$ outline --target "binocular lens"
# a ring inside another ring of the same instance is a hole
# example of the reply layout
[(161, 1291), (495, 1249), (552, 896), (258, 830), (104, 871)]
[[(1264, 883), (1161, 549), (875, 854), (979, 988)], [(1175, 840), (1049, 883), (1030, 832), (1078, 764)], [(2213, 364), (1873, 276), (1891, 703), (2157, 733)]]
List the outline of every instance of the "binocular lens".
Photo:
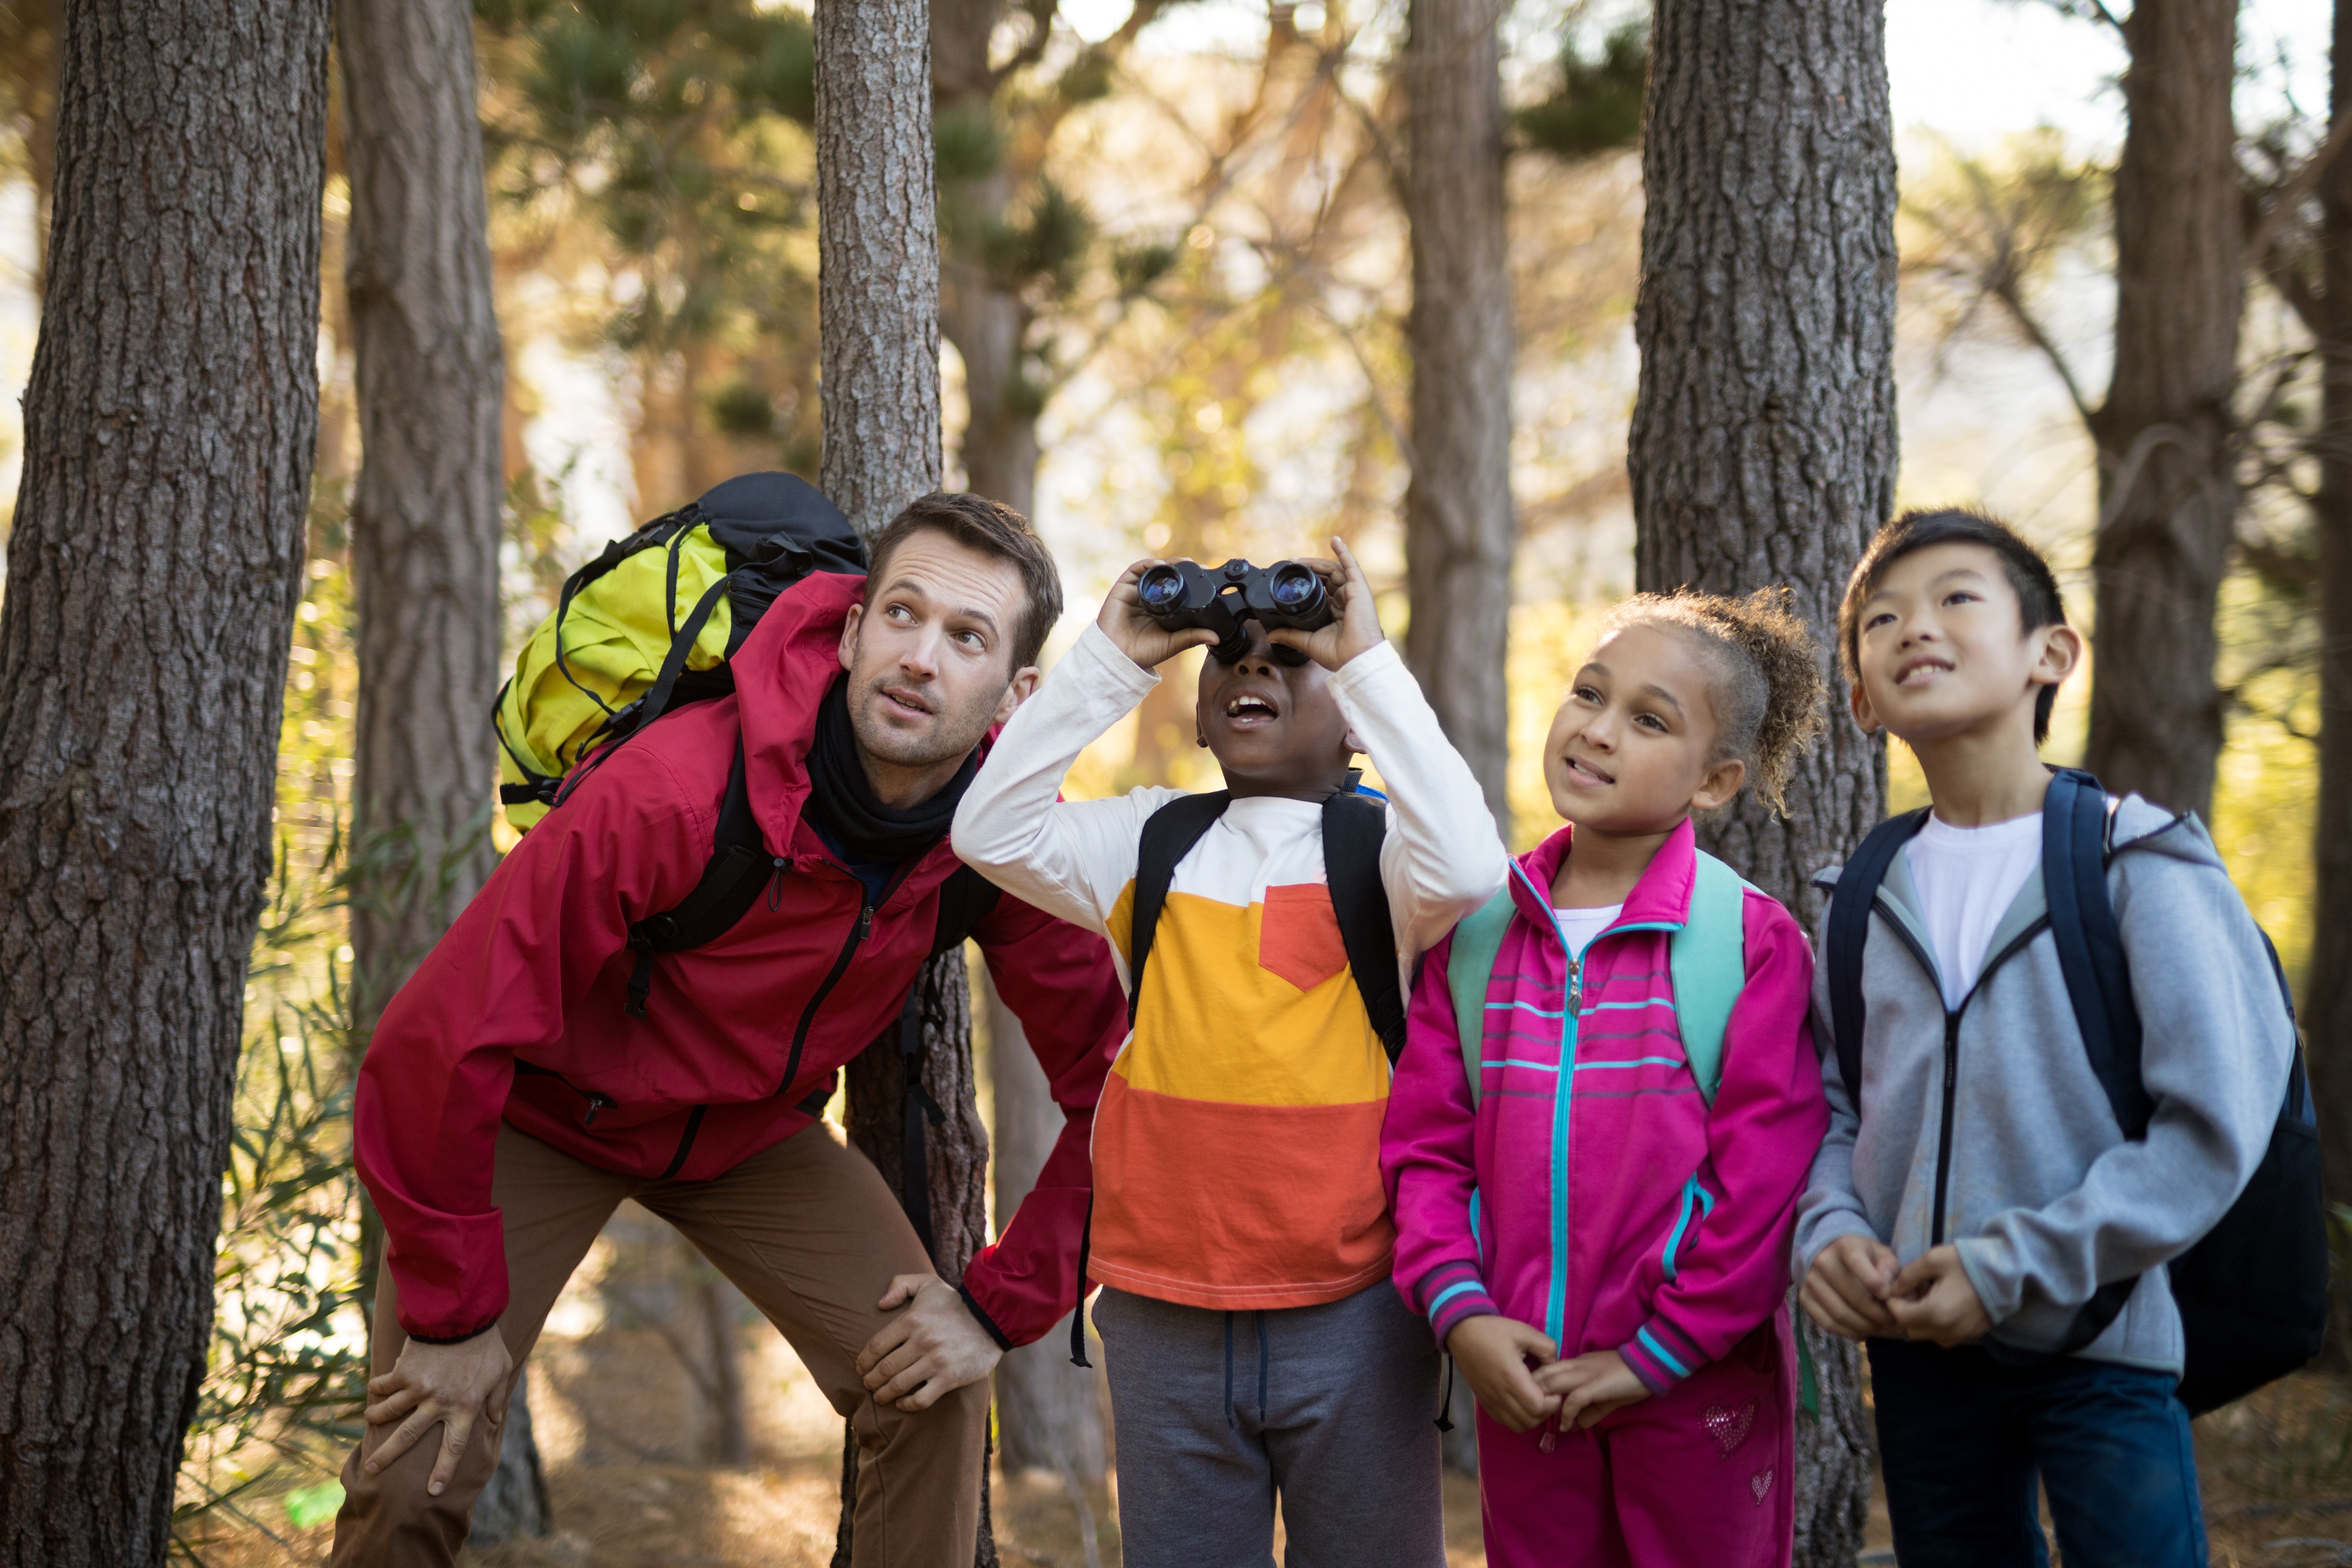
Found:
[(1147, 570), (1139, 580), (1137, 589), (1139, 597), (1147, 612), (1160, 613), (1175, 608), (1183, 598), (1184, 587), (1182, 576), (1173, 566), (1157, 565)]
[(1311, 568), (1295, 563), (1286, 563), (1273, 572), (1267, 589), (1275, 602), (1286, 610), (1296, 611), (1307, 608), (1321, 596), (1322, 584), (1318, 576)]

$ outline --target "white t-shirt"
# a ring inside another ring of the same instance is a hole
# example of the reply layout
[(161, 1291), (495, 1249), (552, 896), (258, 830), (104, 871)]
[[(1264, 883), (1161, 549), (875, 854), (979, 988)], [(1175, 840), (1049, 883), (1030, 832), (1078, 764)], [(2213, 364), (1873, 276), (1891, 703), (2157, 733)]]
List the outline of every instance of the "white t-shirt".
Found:
[(1623, 906), (1622, 902), (1612, 906), (1595, 908), (1556, 908), (1555, 912), (1561, 931), (1572, 954), (1580, 957), (1594, 938), (1620, 918)]
[(1931, 814), (1924, 828), (1906, 844), (1907, 863), (1932, 943), (1947, 1007), (1957, 1009), (1980, 974), (1992, 934), (2041, 858), (2042, 816), (2038, 813), (1977, 828), (1956, 827)]

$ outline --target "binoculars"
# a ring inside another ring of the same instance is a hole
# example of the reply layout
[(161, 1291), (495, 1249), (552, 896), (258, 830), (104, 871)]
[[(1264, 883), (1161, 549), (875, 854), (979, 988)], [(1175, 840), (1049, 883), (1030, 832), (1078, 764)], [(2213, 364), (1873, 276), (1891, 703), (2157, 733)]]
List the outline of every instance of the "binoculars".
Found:
[[(1312, 632), (1331, 624), (1335, 616), (1321, 576), (1307, 563), (1286, 560), (1263, 568), (1235, 558), (1213, 570), (1186, 560), (1149, 567), (1137, 583), (1138, 596), (1145, 611), (1171, 630), (1203, 628), (1218, 633), (1219, 640), (1210, 651), (1222, 664), (1235, 664), (1247, 654), (1250, 639), (1246, 622), (1254, 618), (1269, 630), (1286, 627)], [(1276, 660), (1296, 667), (1308, 662), (1305, 652), (1277, 645), (1271, 649)]]

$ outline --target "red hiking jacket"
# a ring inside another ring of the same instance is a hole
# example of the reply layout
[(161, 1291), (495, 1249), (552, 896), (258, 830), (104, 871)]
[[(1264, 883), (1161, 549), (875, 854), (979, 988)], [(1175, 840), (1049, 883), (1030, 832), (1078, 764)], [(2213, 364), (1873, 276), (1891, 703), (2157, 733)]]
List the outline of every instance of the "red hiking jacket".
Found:
[[(934, 939), (939, 889), (961, 864), (946, 841), (903, 871), (877, 907), (801, 818), (816, 708), (840, 669), (836, 650), (845, 611), (862, 596), (863, 578), (816, 574), (776, 601), (732, 661), (737, 694), (676, 711), (616, 750), (507, 857), (386, 1010), (361, 1066), (353, 1119), (357, 1167), (382, 1215), (404, 1329), (422, 1340), (460, 1339), (492, 1324), (509, 1302), (500, 1215), (491, 1203), (492, 1154), (499, 1121), (596, 1167), (634, 1175), (709, 1179), (812, 1124), (803, 1103), (832, 1085), (836, 1070), (892, 1026)], [(1125, 1002), (1104, 941), (1005, 895), (972, 932), (1068, 1119), (1052, 1155), (1000, 1239), (971, 1260), (962, 1284), (1001, 1341), (1035, 1341), (1073, 1306), (1091, 1184), (1088, 1148), (1095, 1103), (1125, 1028)], [(705, 947), (659, 957), (646, 1019), (625, 1016), (631, 923), (679, 904), (708, 861), (740, 722), (753, 812), (781, 872), (732, 931)]]

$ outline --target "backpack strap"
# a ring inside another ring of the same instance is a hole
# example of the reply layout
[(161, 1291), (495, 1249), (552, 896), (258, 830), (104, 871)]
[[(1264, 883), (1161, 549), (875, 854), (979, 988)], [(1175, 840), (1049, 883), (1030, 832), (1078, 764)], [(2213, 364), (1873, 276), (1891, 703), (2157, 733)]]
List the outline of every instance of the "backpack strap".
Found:
[(1826, 963), (1836, 1059), (1852, 1105), (1859, 1114), (1863, 1069), (1861, 1043), (1866, 1016), (1862, 988), (1863, 957), (1877, 889), (1905, 844), (1924, 827), (1930, 811), (1925, 807), (1884, 821), (1866, 837), (1842, 869), (1832, 895), (1826, 930)]
[(1745, 986), (1744, 901), (1748, 884), (1726, 862), (1698, 850), (1686, 923), (1671, 940), (1671, 972), (1676, 1017), (1687, 1060), (1703, 1099), (1711, 1107), (1719, 1085), (1725, 1036), (1734, 1005)]
[(1160, 807), (1146, 821), (1141, 833), (1130, 917), (1129, 1026), (1134, 1026), (1143, 986), (1144, 973), (1159, 920), (1178, 864), (1231, 805), (1229, 791), (1185, 795)]
[[(936, 1256), (929, 1195), (928, 1154), (925, 1126), (942, 1126), (945, 1113), (922, 1080), (924, 1039), (920, 1016), (923, 973), (919, 971), (903, 1003), (898, 1027), (902, 1075), (902, 1205), (928, 1256)], [(932, 943), (927, 962), (960, 949), (973, 929), (994, 910), (1003, 892), (969, 866), (959, 866), (940, 889)]]
[(1327, 884), (1350, 970), (1372, 1026), (1381, 1038), (1392, 1069), (1405, 1043), (1406, 1006), (1400, 985), (1392, 911), (1381, 874), (1381, 855), (1387, 830), (1385, 804), (1370, 795), (1344, 791), (1328, 797), (1322, 806), (1321, 827)]
[(2056, 770), (2046, 791), (2042, 815), (2042, 873), (2052, 935), (2084, 1050), (2126, 1138), (2143, 1137), (2153, 1108), (2140, 1078), (2142, 1027), (2130, 988), (2120, 928), (2106, 882), (2113, 805), (2096, 778), (2081, 770)]
[(696, 886), (677, 907), (632, 923), (626, 944), (639, 955), (627, 984), (625, 1011), (632, 1018), (644, 1019), (657, 954), (702, 947), (733, 927), (748, 911), (768, 877), (786, 862), (769, 855), (749, 800), (743, 744), (739, 735), (714, 833), (713, 851)]
[[(1453, 933), (1445, 977), (1453, 999), (1459, 1045), (1475, 1115), (1483, 1097), (1483, 1036), (1486, 991), (1492, 970), (1516, 910), (1507, 877), (1505, 885), (1484, 906), (1457, 923)], [(1513, 875), (1520, 874), (1515, 860), (1509, 868)]]

